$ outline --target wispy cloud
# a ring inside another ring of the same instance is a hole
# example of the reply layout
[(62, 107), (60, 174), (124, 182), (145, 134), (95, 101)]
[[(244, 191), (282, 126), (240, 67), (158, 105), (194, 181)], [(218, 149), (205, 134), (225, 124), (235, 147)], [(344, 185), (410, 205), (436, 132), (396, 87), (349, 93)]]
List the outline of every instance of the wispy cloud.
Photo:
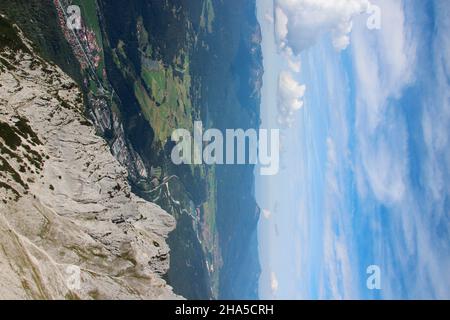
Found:
[[(383, 265), (386, 278), (385, 287), (382, 293), (385, 298), (402, 297), (424, 298), (437, 297), (449, 297), (449, 277), (445, 271), (449, 266), (449, 235), (448, 210), (447, 203), (450, 189), (443, 182), (448, 180), (450, 152), (448, 142), (450, 124), (449, 109), (449, 73), (448, 22), (449, 4), (436, 3), (435, 33), (429, 38), (422, 39), (425, 26), (414, 23), (407, 18), (417, 14), (403, 1), (380, 0), (376, 3), (381, 7), (383, 15), (383, 29), (368, 35), (363, 28), (355, 28), (352, 34), (352, 51), (356, 77), (356, 131), (358, 135), (356, 151), (355, 170), (362, 211), (375, 213), (382, 208), (386, 211), (380, 235), (380, 216), (366, 217), (371, 223), (372, 243), (378, 243), (373, 250), (373, 259)], [(422, 119), (423, 140), (413, 131), (421, 128), (414, 127), (410, 120), (416, 116)], [(411, 148), (424, 150), (423, 145), (427, 153), (415, 153)], [(412, 94), (416, 94), (416, 101), (407, 98)], [(432, 50), (424, 49), (430, 46), (429, 40), (432, 39)], [(426, 63), (431, 55), (432, 64)], [(419, 184), (416, 176), (421, 176)]]
[(416, 46), (414, 39), (410, 37), (410, 30), (405, 23), (405, 17), (402, 2), (398, 1), (387, 0), (378, 2), (383, 16), (383, 28), (374, 32), (368, 32), (365, 24), (359, 23), (351, 34), (353, 59), (356, 67), (357, 86), (358, 120), (357, 125), (362, 129), (367, 129), (369, 133), (376, 129), (384, 116), (389, 100), (398, 98), (402, 92), (414, 79), (414, 72), (416, 56)]
[(354, 299), (358, 297), (358, 283), (359, 276), (358, 267), (355, 257), (354, 247), (352, 245), (353, 232), (352, 229), (352, 220), (349, 214), (351, 210), (349, 202), (349, 192), (348, 187), (345, 181), (345, 170), (346, 162), (344, 150), (346, 141), (342, 140), (337, 148), (334, 140), (330, 136), (327, 140), (327, 158), (325, 176), (325, 193), (324, 200), (325, 204), (323, 218), (324, 222), (323, 237), (323, 265), (320, 278), (319, 298), (328, 299)]

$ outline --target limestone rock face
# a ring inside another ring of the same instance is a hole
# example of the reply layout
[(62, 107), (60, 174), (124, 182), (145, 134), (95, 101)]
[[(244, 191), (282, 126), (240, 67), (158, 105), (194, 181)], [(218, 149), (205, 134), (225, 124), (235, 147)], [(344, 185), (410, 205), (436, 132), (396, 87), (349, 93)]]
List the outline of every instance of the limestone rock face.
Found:
[(163, 299), (178, 298), (162, 278), (169, 266), (169, 248), (164, 240), (175, 227), (175, 219), (157, 206), (142, 199), (131, 193), (126, 171), (114, 157), (104, 140), (97, 135), (94, 128), (84, 115), (82, 96), (76, 84), (57, 67), (39, 58), (17, 28), (8, 24), (2, 16), (2, 28), (8, 29), (0, 47), (0, 288), (0, 299)]

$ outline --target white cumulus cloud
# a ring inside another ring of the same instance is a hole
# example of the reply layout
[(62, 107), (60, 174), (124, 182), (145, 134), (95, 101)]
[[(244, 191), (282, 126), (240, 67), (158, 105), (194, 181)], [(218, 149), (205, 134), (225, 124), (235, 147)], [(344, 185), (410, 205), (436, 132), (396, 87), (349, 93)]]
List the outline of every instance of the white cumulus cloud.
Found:
[(295, 112), (302, 108), (303, 104), (303, 97), (305, 93), (306, 89), (305, 85), (301, 85), (294, 77), (292, 73), (288, 71), (282, 71), (279, 77), (278, 86), (278, 105), (280, 117), (278, 122), (289, 125), (292, 124), (293, 116)]
[(274, 294), (278, 291), (278, 287), (279, 285), (277, 277), (275, 273), (273, 271), (271, 274), (271, 289), (273, 294)]
[(297, 54), (315, 44), (318, 39), (323, 35), (327, 33), (331, 33), (333, 44), (338, 51), (344, 49), (349, 45), (350, 41), (349, 35), (352, 29), (352, 20), (356, 15), (367, 12), (370, 5), (369, 0), (277, 0), (276, 17), (276, 33), (279, 44), (282, 48), (288, 46)]
[(303, 98), (306, 87), (298, 83), (293, 75), (301, 72), (300, 53), (315, 44), (322, 35), (329, 33), (332, 39), (333, 45), (337, 50), (343, 50), (349, 45), (353, 18), (357, 15), (368, 11), (371, 5), (368, 0), (276, 0), (274, 13), (275, 21), (274, 29), (280, 52), (286, 62), (286, 71), (281, 74), (279, 81), (279, 124), (289, 126), (293, 125), (295, 112), (303, 107)]
[(268, 220), (271, 218), (272, 214), (270, 210), (264, 209), (262, 210), (263, 216), (264, 218)]

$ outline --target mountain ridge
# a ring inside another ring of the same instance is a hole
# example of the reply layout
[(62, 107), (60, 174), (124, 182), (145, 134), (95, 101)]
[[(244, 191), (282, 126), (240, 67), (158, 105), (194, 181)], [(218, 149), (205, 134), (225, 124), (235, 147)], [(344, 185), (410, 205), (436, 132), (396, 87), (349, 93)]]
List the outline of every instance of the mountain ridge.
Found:
[(0, 253), (1, 281), (0, 298), (11, 299), (179, 299), (162, 278), (169, 266), (169, 247), (164, 240), (176, 225), (174, 218), (159, 207), (140, 198), (132, 193), (127, 178), (127, 170), (114, 158), (107, 143), (96, 134), (96, 130), (84, 114), (82, 94), (75, 82), (55, 65), (47, 62), (36, 54), (31, 44), (19, 29), (3, 16), (0, 16), (0, 61), (0, 144), (2, 151), (0, 185), (0, 212), (1, 248)]

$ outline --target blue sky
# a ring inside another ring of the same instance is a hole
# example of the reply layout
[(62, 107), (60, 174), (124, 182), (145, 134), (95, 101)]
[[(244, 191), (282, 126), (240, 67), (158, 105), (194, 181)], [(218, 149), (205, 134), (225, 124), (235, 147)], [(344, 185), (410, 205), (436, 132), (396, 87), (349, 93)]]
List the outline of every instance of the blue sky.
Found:
[[(263, 48), (265, 69), (262, 108), (262, 126), (282, 128), (282, 169), (276, 177), (257, 177), (257, 195), (259, 203), (264, 210), (259, 226), (260, 254), (263, 272), (260, 281), (260, 298), (326, 298), (450, 298), (450, 261), (449, 188), (450, 158), (450, 87), (450, 1), (374, 0), (370, 3), (381, 9), (381, 29), (369, 30), (366, 24), (369, 14), (360, 11), (368, 5), (366, 0), (337, 0), (338, 6), (320, 6), (326, 0), (277, 0), (273, 9), (271, 0), (258, 0), (258, 16), (263, 29)], [(366, 286), (366, 267), (377, 264), (381, 271), (381, 290), (368, 290)]]

